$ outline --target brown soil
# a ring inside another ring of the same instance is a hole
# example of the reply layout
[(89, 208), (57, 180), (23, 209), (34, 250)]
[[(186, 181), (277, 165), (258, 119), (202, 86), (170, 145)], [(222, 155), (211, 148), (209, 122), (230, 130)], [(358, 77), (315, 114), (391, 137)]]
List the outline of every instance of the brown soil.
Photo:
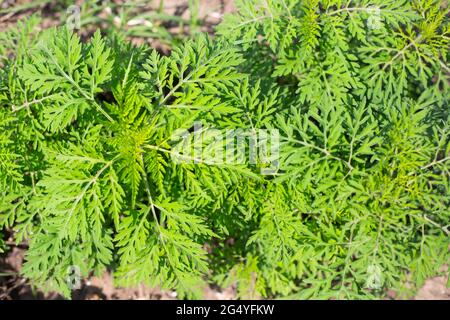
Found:
[(450, 300), (450, 288), (447, 288), (446, 286), (448, 279), (448, 275), (446, 276), (436, 277), (426, 281), (424, 286), (420, 289), (415, 297), (416, 300)]
[[(50, 1), (49, 3), (35, 2), (31, 0), (0, 0), (0, 32), (1, 32), (16, 24), (19, 20), (25, 19), (33, 14), (38, 14), (42, 19), (41, 24), (37, 27), (42, 30), (54, 26), (61, 25), (63, 21), (65, 6), (57, 1)], [(176, 38), (182, 38), (187, 35), (192, 31), (201, 31), (213, 34), (214, 28), (222, 19), (224, 15), (235, 10), (234, 0), (200, 0), (197, 14), (195, 15), (199, 26), (194, 30), (187, 23), (182, 26), (178, 23), (174, 23), (169, 21), (152, 21), (157, 25), (164, 27), (170, 34)], [(112, 24), (104, 22), (95, 25), (89, 24), (82, 27), (77, 33), (84, 39), (88, 39), (98, 27), (105, 29), (113, 26), (124, 31), (136, 26), (144, 26), (150, 22), (143, 19), (133, 19), (131, 16), (129, 21), (121, 21), (119, 11), (128, 0), (108, 0), (115, 6), (104, 6), (100, 12), (95, 13), (96, 16), (104, 20), (113, 21)], [(192, 15), (189, 9), (188, 0), (163, 0), (163, 12), (168, 15), (172, 15), (180, 17), (188, 22)], [(157, 38), (146, 38), (138, 36), (130, 36), (129, 39), (133, 44), (138, 45), (146, 43), (165, 54), (170, 53), (170, 46), (166, 43)], [(159, 6), (160, 0), (154, 0), (152, 1), (134, 1), (144, 3), (144, 6), (136, 13), (141, 15), (147, 12), (155, 12), (160, 9)], [(80, 6), (83, 0), (74, 0), (73, 4)], [(150, 27), (146, 30), (150, 31), (153, 27)]]
[[(95, 277), (91, 277), (83, 283), (81, 289), (74, 291), (73, 300), (172, 300), (177, 298), (177, 293), (174, 291), (167, 291), (156, 288), (150, 288), (144, 285), (141, 285), (135, 288), (118, 288), (114, 286), (114, 281), (112, 275), (108, 272), (101, 278)], [(64, 298), (56, 293), (43, 293), (40, 291), (35, 291), (26, 280), (19, 275), (24, 258), (25, 248), (18, 247), (14, 247), (9, 253), (0, 257), (0, 300), (38, 300), (42, 299), (57, 300)], [(235, 296), (234, 288), (230, 288), (223, 290), (209, 287), (205, 289), (204, 296), (205, 300), (232, 300)]]
[[(78, 300), (170, 300), (177, 299), (177, 295), (175, 291), (166, 291), (155, 288), (151, 288), (141, 285), (135, 288), (116, 288), (111, 273), (106, 273), (102, 278), (92, 277), (82, 284), (82, 288), (74, 292), (73, 299)], [(23, 300), (49, 299), (52, 300), (63, 299), (63, 297), (55, 293), (49, 293), (45, 294), (39, 291), (34, 291), (27, 281), (19, 275), (24, 256), (25, 248), (15, 247), (8, 254), (0, 257), (0, 300), (10, 300), (14, 299)], [(448, 276), (441, 276), (427, 280), (425, 284), (417, 293), (414, 299), (419, 300), (450, 300), (450, 288), (446, 288)], [(217, 288), (209, 287), (205, 289), (204, 296), (205, 300), (232, 300), (236, 298), (236, 293), (233, 287), (222, 290)], [(390, 295), (392, 299), (395, 299), (395, 295)]]
[[(61, 12), (65, 10), (65, 6), (57, 5), (58, 1), (53, 1), (46, 3), (35, 2), (34, 6), (32, 0), (0, 0), (0, 32), (5, 30), (10, 26), (16, 24), (18, 20), (25, 18), (35, 13), (39, 14), (43, 19), (41, 27), (46, 28), (60, 24), (61, 20)], [(200, 0), (197, 17), (202, 27), (201, 30), (211, 32), (213, 26), (220, 22), (224, 14), (234, 12), (235, 8), (233, 0)], [(170, 15), (175, 15), (187, 20), (192, 16), (189, 10), (188, 0), (164, 0), (163, 13)], [(146, 1), (144, 12), (138, 12), (141, 14), (146, 11), (151, 12), (159, 9), (159, 0)], [(97, 15), (104, 18), (109, 15), (117, 19), (116, 13), (106, 8)], [(120, 8), (127, 0), (109, 0)], [(168, 26), (169, 31), (175, 33), (179, 33), (179, 29), (176, 25), (172, 27)], [(82, 0), (76, 0), (72, 2), (76, 5), (81, 5)], [(134, 24), (140, 24), (137, 19)]]

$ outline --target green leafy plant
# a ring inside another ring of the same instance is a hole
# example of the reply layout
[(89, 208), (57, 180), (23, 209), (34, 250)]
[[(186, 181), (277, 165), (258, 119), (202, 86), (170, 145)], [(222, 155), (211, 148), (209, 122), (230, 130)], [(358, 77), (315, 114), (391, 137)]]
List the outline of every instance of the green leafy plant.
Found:
[[(98, 31), (86, 44), (64, 27), (35, 34), (31, 25), (1, 35), (7, 39), (0, 47), (2, 57), (14, 53), (15, 59), (1, 59), (0, 84), (0, 227), (12, 229), (16, 240), (30, 243), (22, 273), (41, 289), (58, 291), (70, 298), (69, 270), (76, 265), (84, 278), (111, 269), (119, 286), (132, 286), (142, 283), (177, 290), (181, 297), (200, 298), (205, 284), (236, 285), (238, 298), (376, 298), (390, 288), (405, 298), (449, 261), (450, 116), (449, 111), (449, 36), (448, 9), (444, 1), (422, 0), (412, 1), (254, 0), (237, 2), (239, 13), (226, 17), (214, 39), (202, 35), (175, 48), (167, 57), (145, 46), (134, 47), (114, 35), (104, 39)], [(224, 145), (214, 134), (225, 136), (231, 131), (278, 131), (280, 139), (277, 171), (261, 175), (268, 163), (250, 160), (251, 140), (245, 140), (243, 153), (232, 154), (224, 163), (197, 158), (196, 149), (182, 147), (193, 144), (210, 151)], [(203, 130), (194, 130), (200, 122)]]

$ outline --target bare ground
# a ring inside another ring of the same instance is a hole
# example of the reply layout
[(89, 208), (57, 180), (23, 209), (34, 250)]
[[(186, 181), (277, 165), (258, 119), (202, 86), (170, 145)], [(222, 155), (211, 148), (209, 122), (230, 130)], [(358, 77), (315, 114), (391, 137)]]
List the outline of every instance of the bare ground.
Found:
[[(111, 273), (106, 273), (102, 278), (92, 277), (82, 284), (82, 288), (74, 292), (73, 299), (78, 300), (170, 300), (177, 299), (177, 295), (175, 291), (167, 291), (156, 288), (150, 288), (144, 285), (140, 285), (135, 288), (118, 288), (114, 286), (114, 281)], [(25, 249), (23, 248), (14, 247), (8, 254), (0, 257), (0, 300), (24, 300), (47, 299), (54, 300), (63, 299), (63, 297), (55, 293), (49, 293), (45, 294), (39, 291), (34, 291), (27, 281), (19, 275), (23, 261)], [(425, 285), (418, 291), (414, 299), (419, 300), (450, 300), (450, 288), (446, 288), (448, 275), (433, 278), (426, 281)], [(236, 296), (235, 289), (232, 287), (224, 289), (209, 287), (205, 289), (204, 296), (205, 300), (233, 300)], [(390, 294), (390, 298), (395, 300), (395, 295)]]
[[(108, 272), (101, 278), (95, 277), (91, 277), (83, 283), (81, 289), (74, 291), (73, 300), (172, 300), (177, 298), (177, 293), (174, 291), (161, 290), (158, 288), (150, 288), (144, 285), (140, 285), (135, 288), (118, 288), (114, 286), (114, 282), (112, 274)], [(19, 275), (24, 258), (25, 248), (14, 247), (9, 253), (0, 257), (0, 300), (32, 300), (41, 299), (58, 300), (64, 298), (56, 293), (44, 293), (40, 291), (35, 291), (26, 280)], [(235, 292), (233, 288), (222, 290), (215, 288), (209, 287), (205, 289), (204, 295), (206, 300), (232, 300), (235, 296)]]

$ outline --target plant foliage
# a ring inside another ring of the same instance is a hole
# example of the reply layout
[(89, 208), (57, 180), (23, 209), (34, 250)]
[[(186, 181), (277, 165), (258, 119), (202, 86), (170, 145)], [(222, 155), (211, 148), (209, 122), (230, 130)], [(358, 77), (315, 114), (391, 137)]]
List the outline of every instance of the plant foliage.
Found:
[[(176, 290), (182, 297), (199, 298), (206, 284), (236, 285), (239, 298), (275, 297), (306, 298), (372, 298), (392, 288), (405, 297), (449, 262), (450, 180), (449, 46), (450, 32), (447, 2), (431, 0), (398, 1), (364, 0), (352, 1), (330, 0), (239, 0), (237, 13), (225, 17), (214, 39), (201, 35), (177, 47), (167, 57), (145, 46), (135, 47), (118, 37), (103, 38), (99, 31), (86, 43), (65, 27), (36, 33), (34, 19), (0, 35), (0, 181), (0, 228), (14, 230), (15, 241), (30, 243), (22, 273), (38, 287), (71, 295), (68, 270), (76, 265), (84, 278), (111, 269), (118, 285), (133, 286), (142, 283)], [(204, 146), (215, 149), (207, 128), (223, 134), (232, 129), (280, 131), (279, 169), (271, 175), (261, 175), (264, 163), (197, 161), (196, 154), (179, 147), (181, 143), (199, 138), (192, 128), (201, 121)], [(187, 133), (183, 141), (174, 139), (180, 131)]]

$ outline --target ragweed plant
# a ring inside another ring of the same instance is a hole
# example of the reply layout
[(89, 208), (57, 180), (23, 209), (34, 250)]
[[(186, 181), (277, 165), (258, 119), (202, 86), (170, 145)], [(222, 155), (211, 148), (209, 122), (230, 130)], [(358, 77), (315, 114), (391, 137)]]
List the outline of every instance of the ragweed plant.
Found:
[[(69, 298), (72, 290), (67, 271), (76, 266), (83, 277), (104, 272), (107, 268), (114, 272), (117, 285), (132, 286), (140, 283), (174, 289), (183, 297), (199, 298), (206, 284), (236, 285), (238, 298), (375, 298), (391, 288), (404, 298), (449, 262), (450, 115), (449, 110), (449, 36), (448, 8), (445, 1), (250, 0), (237, 2), (239, 13), (226, 17), (215, 40), (203, 35), (174, 49), (168, 57), (146, 47), (133, 47), (117, 36), (102, 38), (99, 31), (86, 43), (65, 27), (35, 34), (31, 21), (16, 30), (3, 33), (1, 46), (0, 117), (0, 226), (13, 231), (16, 241), (30, 243), (22, 273), (40, 289), (57, 290)], [(261, 147), (261, 140), (251, 140), (252, 134), (263, 131), (279, 133), (276, 170), (264, 171), (268, 164), (252, 154), (252, 146)], [(198, 156), (198, 151), (217, 154), (227, 141), (216, 138), (234, 132), (247, 132), (238, 149), (218, 160)]]

